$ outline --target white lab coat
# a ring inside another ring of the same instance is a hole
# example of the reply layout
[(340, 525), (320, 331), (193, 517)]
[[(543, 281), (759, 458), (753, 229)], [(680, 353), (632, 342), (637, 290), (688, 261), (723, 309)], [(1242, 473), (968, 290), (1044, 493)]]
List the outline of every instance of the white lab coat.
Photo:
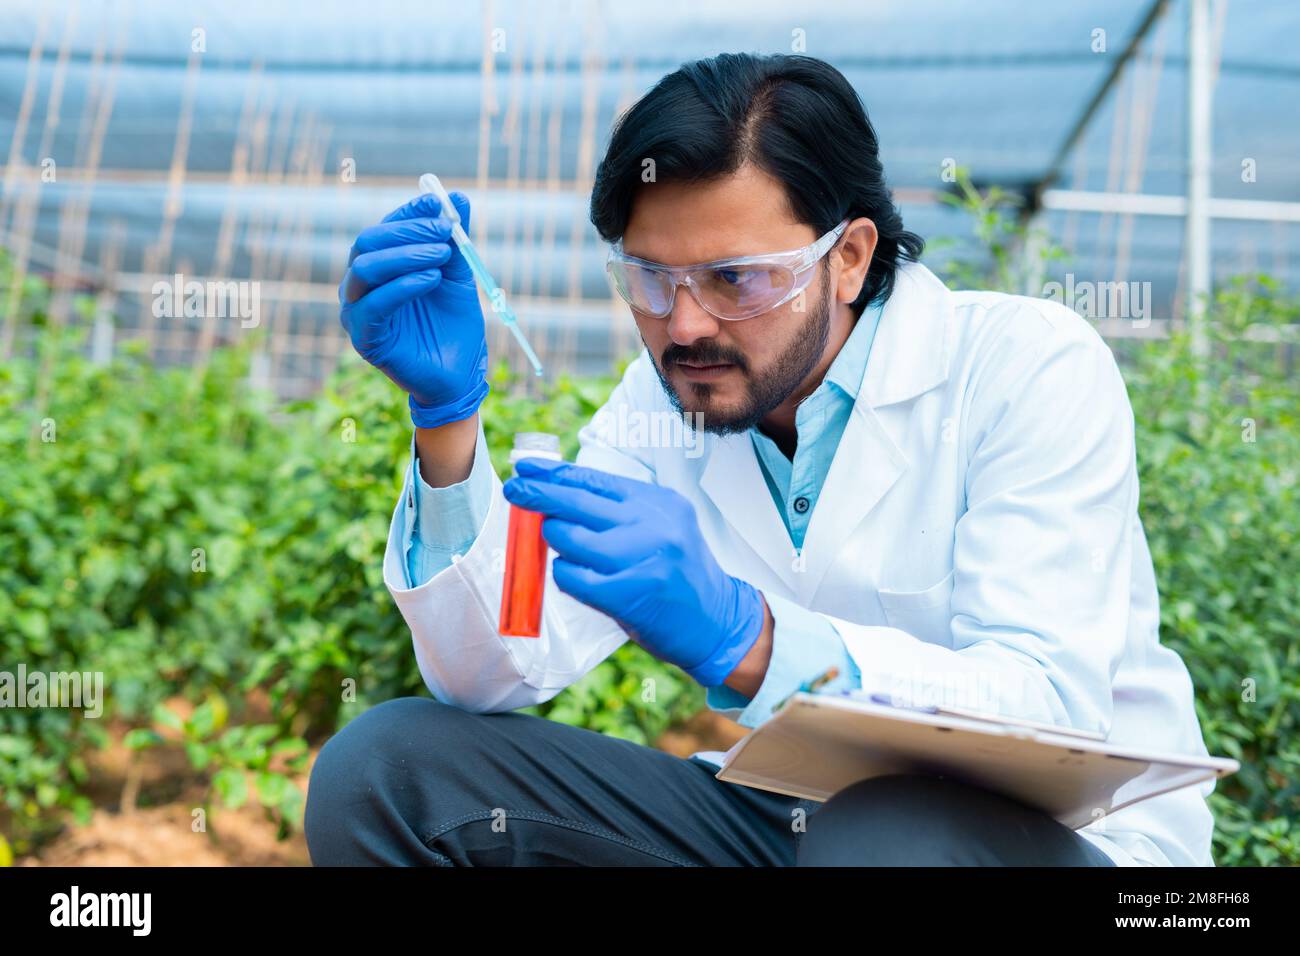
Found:
[[(977, 688), (984, 705), (1002, 713), (1103, 732), (1111, 742), (1205, 756), (1188, 673), (1178, 655), (1158, 642), (1158, 600), (1147, 542), (1139, 518), (1133, 416), (1124, 384), (1109, 348), (1089, 324), (1059, 303), (994, 293), (949, 291), (925, 266), (903, 266), (878, 328), (860, 392), (813, 513), (799, 560), (766, 486), (749, 435), (704, 436), (689, 454), (681, 447), (619, 447), (591, 422), (582, 429), (577, 463), (672, 487), (692, 501), (710, 549), (726, 572), (825, 616), (833, 624), (868, 683), (919, 695), (919, 687)], [(484, 528), (467, 554), (420, 586), (407, 589), (402, 545), (405, 501), (395, 511), (384, 566), (385, 581), (411, 630), (420, 672), (436, 698), (473, 712), (498, 712), (546, 701), (588, 672), (628, 638), (612, 619), (559, 591), (548, 577), (541, 638), (521, 639), (497, 635), (508, 505), (493, 473), (493, 496)], [(1210, 780), (1120, 810), (1080, 831), (1121, 865), (1211, 865)], [(601, 413), (609, 423), (630, 412), (672, 411), (646, 352), (631, 364)]]

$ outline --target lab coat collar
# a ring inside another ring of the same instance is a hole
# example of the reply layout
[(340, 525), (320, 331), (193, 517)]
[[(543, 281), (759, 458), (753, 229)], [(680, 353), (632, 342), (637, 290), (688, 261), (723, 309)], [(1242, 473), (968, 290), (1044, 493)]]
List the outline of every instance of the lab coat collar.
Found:
[(874, 408), (908, 400), (947, 380), (950, 360), (950, 326), (953, 308), (949, 290), (930, 270), (920, 263), (907, 263), (897, 269), (893, 291), (883, 310), (859, 399), (863, 398)]
[(906, 457), (873, 409), (905, 401), (947, 380), (952, 303), (946, 286), (923, 265), (911, 262), (897, 270), (894, 290), (882, 313), (865, 375), (805, 536), (803, 552), (796, 551), (763, 479), (750, 435), (710, 436), (713, 440), (699, 485), (725, 519), (789, 588), (793, 596), (810, 602), (835, 558), (854, 531), (909, 466)]

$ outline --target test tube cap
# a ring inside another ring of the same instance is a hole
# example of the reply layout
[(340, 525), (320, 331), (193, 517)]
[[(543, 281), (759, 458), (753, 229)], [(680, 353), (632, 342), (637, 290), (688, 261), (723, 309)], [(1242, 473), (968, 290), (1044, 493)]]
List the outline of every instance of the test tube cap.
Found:
[(512, 464), (521, 458), (530, 457), (548, 458), (555, 460), (563, 460), (560, 448), (560, 441), (559, 436), (550, 433), (538, 432), (519, 432), (514, 435), (514, 445), (510, 453), (509, 462)]

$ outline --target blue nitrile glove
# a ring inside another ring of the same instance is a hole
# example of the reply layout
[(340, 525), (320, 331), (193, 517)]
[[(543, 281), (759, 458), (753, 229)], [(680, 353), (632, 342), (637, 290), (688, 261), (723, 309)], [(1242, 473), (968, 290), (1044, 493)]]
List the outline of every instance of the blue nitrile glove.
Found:
[(528, 457), (516, 462), (516, 475), (504, 485), (505, 496), (512, 504), (545, 514), (542, 535), (557, 553), (552, 572), (558, 588), (616, 620), (637, 643), (659, 658), (674, 663), (705, 687), (721, 686), (757, 640), (765, 621), (764, 602), (754, 586), (722, 572), (703, 537), (691, 502), (672, 489), (568, 463)]
[[(340, 285), (340, 320), (358, 353), (408, 393), (412, 419), (416, 426), (431, 428), (470, 417), (488, 394), (485, 324), (474, 278), (462, 254), (450, 240), (450, 222), (439, 214), (442, 206), (436, 196), (427, 194), (410, 201), (358, 235), (351, 251), (348, 269)], [(451, 193), (465, 228), (469, 229), (470, 203), (462, 193)]]

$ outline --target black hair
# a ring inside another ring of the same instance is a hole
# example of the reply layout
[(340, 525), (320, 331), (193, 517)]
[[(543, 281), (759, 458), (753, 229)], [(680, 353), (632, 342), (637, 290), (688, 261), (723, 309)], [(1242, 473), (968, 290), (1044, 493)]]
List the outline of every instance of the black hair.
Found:
[(857, 93), (840, 72), (823, 60), (801, 55), (726, 54), (685, 64), (664, 78), (619, 118), (595, 177), (590, 208), (591, 222), (608, 243), (623, 236), (642, 177), (644, 160), (653, 159), (655, 181), (703, 182), (729, 175), (750, 161), (783, 184), (796, 218), (822, 235), (846, 218), (870, 218), (878, 230), (878, 242), (861, 292), (851, 307), (856, 318), (868, 304), (889, 299), (899, 261), (917, 261), (925, 246), (921, 237), (906, 230), (885, 181), (875, 132)]

